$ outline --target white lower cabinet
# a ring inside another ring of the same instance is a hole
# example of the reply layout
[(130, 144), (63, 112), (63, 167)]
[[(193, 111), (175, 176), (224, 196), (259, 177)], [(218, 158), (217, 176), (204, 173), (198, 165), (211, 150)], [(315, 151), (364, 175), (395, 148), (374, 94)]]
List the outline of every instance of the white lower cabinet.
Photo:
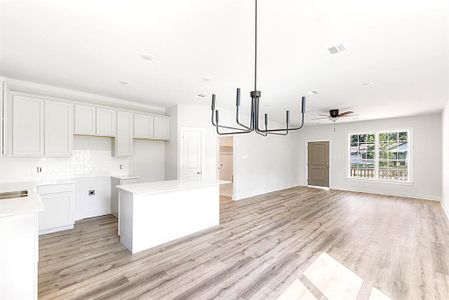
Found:
[(56, 184), (42, 185), (38, 187), (38, 194), (44, 206), (44, 211), (39, 213), (39, 234), (43, 234), (53, 232), (70, 229), (74, 228), (74, 210), (75, 188), (74, 183), (70, 183), (66, 184)]
[(117, 113), (117, 135), (114, 141), (113, 156), (131, 156), (133, 153), (133, 113), (129, 112), (119, 111)]
[(111, 179), (111, 212), (114, 216), (118, 217), (118, 192), (117, 185), (131, 184), (140, 182), (139, 181), (139, 177), (127, 177), (129, 176), (118, 177), (112, 176)]
[(37, 212), (0, 218), (0, 239), (0, 299), (28, 300), (37, 299), (38, 281), (38, 253), (39, 249), (38, 245), (37, 222), (38, 219)]

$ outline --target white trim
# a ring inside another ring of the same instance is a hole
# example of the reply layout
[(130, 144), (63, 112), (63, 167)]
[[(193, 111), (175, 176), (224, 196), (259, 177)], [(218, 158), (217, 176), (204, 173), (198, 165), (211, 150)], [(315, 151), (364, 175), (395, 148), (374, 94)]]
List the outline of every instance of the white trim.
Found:
[(308, 185), (305, 187), (318, 189), (325, 190), (330, 190), (330, 188), (328, 187), (315, 186), (311, 185)]
[(240, 195), (239, 197), (235, 198), (233, 196), (232, 200), (239, 201), (254, 197), (255, 197), (275, 192), (289, 189), (297, 187), (298, 187), (302, 186), (300, 185), (294, 184), (296, 185), (289, 185), (284, 187), (271, 189), (270, 190), (255, 194), (251, 193), (247, 193), (246, 195)]
[(39, 230), (39, 235), (42, 235), (57, 232), (62, 231), (69, 230), (74, 228), (74, 225), (72, 224), (70, 225), (69, 225), (53, 228), (41, 230)]
[[(412, 127), (407, 127), (403, 128), (399, 128), (386, 130), (375, 130), (359, 132), (347, 132), (347, 140), (346, 145), (347, 149), (346, 166), (346, 179), (351, 180), (365, 182), (370, 182), (390, 184), (410, 185), (414, 184), (413, 168), (414, 164), (413, 155), (414, 150), (413, 137), (414, 133)], [(408, 156), (407, 160), (408, 174), (408, 179), (407, 181), (379, 179), (379, 135), (382, 133), (389, 133), (392, 132), (408, 132)], [(350, 175), (351, 141), (351, 135), (360, 135), (363, 134), (375, 134), (375, 149), (374, 166), (375, 178), (365, 178), (353, 177)]]
[(379, 195), (396, 197), (409, 198), (419, 200), (434, 201), (439, 202), (441, 201), (441, 197), (437, 195), (428, 195), (412, 193), (412, 194), (404, 193), (400, 192), (398, 193), (392, 192), (390, 193), (386, 192), (382, 192), (382, 188), (373, 188), (376, 190), (372, 190), (364, 188), (355, 188), (339, 187), (337, 186), (332, 188), (334, 190), (347, 191), (351, 192), (364, 193)]
[[(326, 140), (327, 139), (318, 139), (314, 140), (306, 140), (305, 143), (305, 177), (306, 181), (305, 182), (305, 186), (309, 186), (308, 183), (308, 144), (314, 142), (328, 142), (329, 144), (329, 149), (328, 153), (329, 159), (328, 178), (328, 187), (321, 187), (324, 188), (331, 188), (332, 186), (332, 180), (331, 171), (332, 161), (331, 156), (332, 158), (331, 151), (332, 147), (330, 139)], [(310, 187), (314, 187), (316, 186), (312, 186)]]
[(441, 201), (441, 205), (444, 213), (448, 220), (449, 222), (449, 209), (445, 203), (446, 202)]

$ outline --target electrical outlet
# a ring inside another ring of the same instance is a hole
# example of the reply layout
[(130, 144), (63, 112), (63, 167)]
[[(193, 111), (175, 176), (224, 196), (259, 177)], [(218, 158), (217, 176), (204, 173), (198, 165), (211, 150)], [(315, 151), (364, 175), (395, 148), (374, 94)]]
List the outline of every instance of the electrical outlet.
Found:
[(42, 173), (42, 167), (39, 167), (39, 165), (36, 169), (37, 174), (38, 173)]
[(88, 193), (89, 196), (94, 196), (95, 194), (95, 190), (89, 190)]
[(119, 168), (120, 168), (121, 171), (124, 167), (124, 165), (120, 164)]

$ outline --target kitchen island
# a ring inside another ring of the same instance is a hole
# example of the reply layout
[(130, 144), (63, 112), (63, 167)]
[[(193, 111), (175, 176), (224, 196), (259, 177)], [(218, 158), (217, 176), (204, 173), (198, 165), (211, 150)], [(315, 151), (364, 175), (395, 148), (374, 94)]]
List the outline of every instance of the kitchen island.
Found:
[(130, 184), (116, 186), (119, 191), (119, 233), (121, 243), (130, 250), (133, 254), (170, 241), (217, 225), (219, 224), (219, 187), (220, 181), (216, 180), (172, 180), (166, 181)]

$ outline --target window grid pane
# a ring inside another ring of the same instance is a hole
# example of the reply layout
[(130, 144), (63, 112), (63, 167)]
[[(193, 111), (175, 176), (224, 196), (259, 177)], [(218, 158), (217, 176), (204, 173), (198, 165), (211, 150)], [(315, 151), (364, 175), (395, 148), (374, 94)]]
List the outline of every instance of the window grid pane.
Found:
[(350, 154), (351, 158), (350, 167), (350, 176), (358, 178), (375, 178), (375, 134), (359, 134), (357, 135), (350, 135)]
[(402, 181), (408, 181), (408, 132), (390, 132), (388, 133), (379, 133), (379, 179), (383, 180)]

